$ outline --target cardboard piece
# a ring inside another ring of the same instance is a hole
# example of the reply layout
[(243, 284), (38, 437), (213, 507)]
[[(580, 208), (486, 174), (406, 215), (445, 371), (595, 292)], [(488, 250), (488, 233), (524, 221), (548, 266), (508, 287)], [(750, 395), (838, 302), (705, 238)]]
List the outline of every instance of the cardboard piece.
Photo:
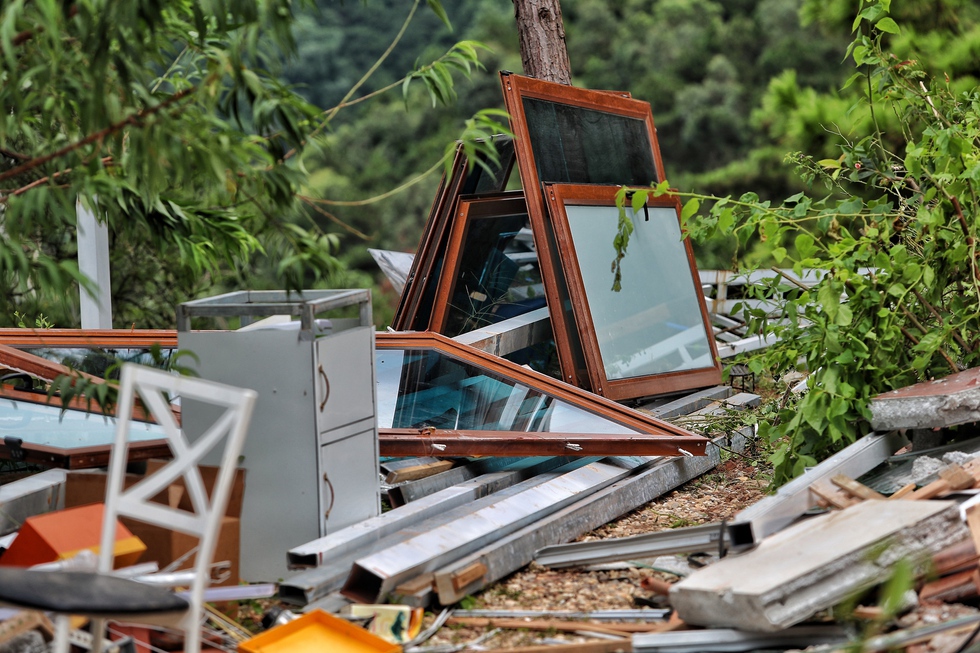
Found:
[[(244, 488), (244, 470), (239, 468), (219, 533), (213, 562), (228, 561), (230, 566), (227, 578), (212, 585), (235, 585), (239, 584), (240, 534), (240, 518)], [(124, 517), (121, 521), (146, 544), (146, 551), (142, 558), (144, 562), (155, 561), (163, 568), (182, 556), (197, 545), (197, 539), (189, 535)], [(66, 507), (103, 499), (107, 474), (100, 472), (85, 471), (68, 473), (65, 496)], [(183, 479), (179, 479), (153, 500), (186, 510), (191, 510), (191, 502), (184, 489)], [(206, 488), (210, 494), (217, 477), (218, 467), (200, 466), (200, 471)], [(157, 471), (167, 461), (148, 461), (147, 474)], [(179, 565), (180, 569), (192, 568), (196, 556), (191, 555)], [(129, 487), (142, 478), (137, 475), (127, 475), (125, 486)]]
[[(64, 510), (28, 518), (19, 530), (17, 537), (0, 559), (0, 565), (22, 567), (71, 558), (82, 550), (89, 549), (98, 555), (104, 510), (104, 504), (98, 503)], [(142, 541), (121, 523), (117, 523), (115, 547), (115, 567), (122, 567), (134, 564), (147, 548)]]

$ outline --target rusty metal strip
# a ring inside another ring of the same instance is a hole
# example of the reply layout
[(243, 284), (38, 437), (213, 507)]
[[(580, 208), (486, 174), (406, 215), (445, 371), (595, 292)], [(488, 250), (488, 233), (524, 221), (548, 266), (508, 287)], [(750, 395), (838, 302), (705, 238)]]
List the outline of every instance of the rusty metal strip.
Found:
[(651, 456), (704, 455), (708, 440), (700, 436), (689, 436), (588, 433), (522, 433), (502, 431), (429, 430), (407, 429), (379, 429), (379, 455), (396, 457), (407, 456), (557, 456)]
[(32, 329), (0, 328), (0, 345), (23, 347), (75, 347), (138, 348), (147, 348), (156, 344), (165, 347), (177, 347), (177, 334), (175, 330), (156, 329), (148, 330), (102, 329)]

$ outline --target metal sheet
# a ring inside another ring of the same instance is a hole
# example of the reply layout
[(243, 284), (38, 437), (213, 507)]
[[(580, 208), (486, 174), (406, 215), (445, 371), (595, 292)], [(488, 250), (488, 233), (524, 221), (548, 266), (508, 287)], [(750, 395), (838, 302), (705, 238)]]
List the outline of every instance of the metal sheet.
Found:
[(64, 508), (67, 471), (59, 469), (51, 469), (0, 486), (0, 535), (5, 535), (18, 530), (26, 518)]
[(775, 495), (769, 496), (737, 514), (728, 528), (729, 538), (732, 548), (744, 548), (755, 545), (767, 536), (780, 530), (794, 521), (817, 503), (809, 489), (815, 482), (828, 479), (837, 474), (843, 474), (852, 478), (856, 478), (872, 469), (885, 460), (909, 441), (897, 431), (884, 434), (871, 433), (824, 461), (801, 476), (781, 487)]
[(793, 647), (805, 648), (812, 645), (834, 643), (847, 641), (847, 634), (841, 626), (835, 625), (803, 626), (788, 629), (778, 633), (752, 633), (730, 629), (713, 629), (693, 630), (659, 633), (634, 634), (632, 638), (633, 653), (692, 653), (752, 651), (762, 649)]

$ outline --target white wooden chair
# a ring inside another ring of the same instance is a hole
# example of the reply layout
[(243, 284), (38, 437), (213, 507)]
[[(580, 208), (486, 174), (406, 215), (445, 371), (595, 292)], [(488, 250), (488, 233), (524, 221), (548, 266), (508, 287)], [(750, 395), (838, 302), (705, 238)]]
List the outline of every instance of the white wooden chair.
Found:
[[(219, 531), (235, 477), (236, 469), (257, 394), (253, 391), (176, 375), (127, 363), (123, 368), (118, 403), (116, 437), (111, 454), (97, 573), (45, 571), (0, 567), (0, 603), (57, 613), (54, 653), (69, 653), (69, 614), (91, 617), (95, 651), (100, 650), (105, 620), (167, 626), (185, 631), (185, 653), (200, 653), (203, 594), (210, 580), (210, 569)], [(184, 598), (168, 590), (109, 575), (113, 567), (116, 521), (119, 515), (198, 537), (194, 581)], [(164, 431), (174, 457), (172, 461), (130, 487), (124, 490), (129, 428), (137, 394)], [(168, 394), (224, 409), (208, 430), (192, 442), (188, 441), (171, 411)], [(152, 502), (152, 498), (182, 477), (194, 512)], [(224, 442), (219, 473), (209, 498), (197, 466), (203, 457)]]

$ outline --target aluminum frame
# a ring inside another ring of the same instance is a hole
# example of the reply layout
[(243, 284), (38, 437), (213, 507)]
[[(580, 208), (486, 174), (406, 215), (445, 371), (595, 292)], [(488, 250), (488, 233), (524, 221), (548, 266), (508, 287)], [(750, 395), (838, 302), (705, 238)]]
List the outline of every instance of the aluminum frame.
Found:
[[(712, 366), (682, 371), (661, 373), (612, 380), (607, 377), (587, 293), (566, 210), (567, 206), (590, 206), (615, 207), (616, 187), (574, 184), (544, 184), (544, 190), (549, 206), (552, 226), (555, 231), (559, 255), (572, 299), (574, 324), (585, 355), (590, 385), (593, 392), (615, 399), (627, 399), (705, 387), (722, 383), (722, 369), (710, 319), (705, 302), (690, 240), (685, 237), (683, 246), (690, 270), (693, 289), (701, 316), (705, 339), (710, 351)], [(647, 206), (675, 209), (679, 225), (681, 207), (677, 197), (648, 197)]]

